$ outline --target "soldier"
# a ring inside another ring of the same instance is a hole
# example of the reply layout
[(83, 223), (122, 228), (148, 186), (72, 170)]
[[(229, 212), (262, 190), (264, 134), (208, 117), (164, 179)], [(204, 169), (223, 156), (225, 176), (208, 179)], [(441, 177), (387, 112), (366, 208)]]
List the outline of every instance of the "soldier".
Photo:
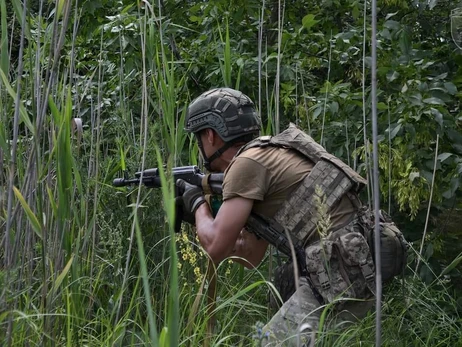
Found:
[(218, 88), (206, 92), (191, 102), (188, 108), (185, 129), (195, 135), (206, 168), (212, 172), (224, 172), (223, 191), (223, 203), (214, 219), (201, 189), (182, 180), (175, 183), (185, 191), (182, 197), (183, 208), (195, 218), (196, 231), (202, 246), (214, 262), (218, 263), (231, 256), (248, 268), (254, 268), (261, 262), (270, 243), (293, 259), (279, 269), (278, 284), (284, 304), (264, 328), (267, 333), (267, 346), (286, 346), (307, 344), (316, 328), (324, 304), (335, 301), (340, 297), (365, 300), (340, 301), (336, 308), (361, 316), (372, 307), (375, 285), (374, 265), (368, 245), (365, 225), (369, 222), (357, 194), (366, 183), (358, 174), (293, 125), (279, 135), (258, 137), (261, 125), (260, 119), (250, 98), (241, 92), (228, 88)]

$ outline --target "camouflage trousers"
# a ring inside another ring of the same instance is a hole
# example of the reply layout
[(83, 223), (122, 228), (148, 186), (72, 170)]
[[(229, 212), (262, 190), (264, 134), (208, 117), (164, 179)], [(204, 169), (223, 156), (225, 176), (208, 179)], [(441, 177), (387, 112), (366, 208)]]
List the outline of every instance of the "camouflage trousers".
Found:
[[(263, 342), (263, 346), (291, 346), (303, 347), (314, 346), (315, 336), (317, 332), (318, 328), (319, 319), (326, 305), (321, 305), (313, 293), (305, 278), (300, 278), (300, 287), (295, 291), (295, 287), (293, 273), (293, 268), (292, 264), (283, 265), (276, 271), (275, 278), (275, 286), (279, 291), (284, 302), (277, 312), (265, 326), (262, 331), (266, 333), (267, 339)], [(371, 298), (367, 300), (346, 302), (342, 307), (342, 310), (335, 312), (331, 315), (330, 324), (345, 324), (364, 317), (374, 307), (375, 301)]]
[(317, 329), (320, 316), (322, 312), (321, 305), (313, 294), (311, 289), (305, 279), (301, 279), (300, 286), (290, 298), (282, 305), (278, 311), (264, 327), (262, 332), (266, 333), (267, 339), (262, 345), (265, 346), (310, 346), (310, 341), (314, 341), (314, 335)]

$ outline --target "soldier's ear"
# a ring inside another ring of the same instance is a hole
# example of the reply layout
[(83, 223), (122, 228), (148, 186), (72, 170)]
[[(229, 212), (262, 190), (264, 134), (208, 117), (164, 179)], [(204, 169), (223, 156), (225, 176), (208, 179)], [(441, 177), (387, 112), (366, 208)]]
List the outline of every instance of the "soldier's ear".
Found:
[(206, 141), (211, 145), (213, 146), (217, 144), (217, 141), (221, 140), (221, 139), (215, 130), (211, 129), (206, 129), (205, 132)]

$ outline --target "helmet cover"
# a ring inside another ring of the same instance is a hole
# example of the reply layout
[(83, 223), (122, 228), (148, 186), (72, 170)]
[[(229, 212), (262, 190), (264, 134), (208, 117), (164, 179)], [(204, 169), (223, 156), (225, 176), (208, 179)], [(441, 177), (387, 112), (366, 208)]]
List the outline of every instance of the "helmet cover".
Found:
[(254, 104), (250, 98), (242, 92), (229, 88), (217, 88), (208, 91), (202, 94), (191, 102), (187, 111), (185, 131), (189, 132), (196, 133), (204, 129), (210, 128), (214, 129), (225, 142), (250, 134), (258, 136), (261, 126), (260, 118), (256, 111)]

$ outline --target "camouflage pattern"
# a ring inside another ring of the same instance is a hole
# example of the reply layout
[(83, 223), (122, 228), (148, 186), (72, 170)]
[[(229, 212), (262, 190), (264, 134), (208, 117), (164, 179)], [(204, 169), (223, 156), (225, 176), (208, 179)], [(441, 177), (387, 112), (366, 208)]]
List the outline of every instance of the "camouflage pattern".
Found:
[[(321, 305), (313, 294), (311, 289), (304, 278), (300, 278), (301, 285), (295, 292), (282, 306), (263, 329), (263, 332), (266, 333), (267, 339), (263, 341), (262, 346), (310, 346), (312, 340), (314, 343), (314, 335), (317, 329), (320, 316), (322, 312)], [(291, 278), (293, 281), (293, 273)]]
[[(354, 229), (358, 228), (356, 220), (347, 226), (330, 234), (325, 238), (318, 241), (312, 244), (306, 248), (306, 261), (309, 274), (312, 282), (315, 287), (322, 296), (326, 302), (332, 302), (341, 298), (364, 298), (369, 296), (375, 292), (375, 269), (371, 253), (366, 240), (362, 234)], [(341, 306), (344, 301), (340, 301), (336, 306)]]
[(356, 195), (366, 183), (364, 179), (339, 159), (329, 153), (308, 135), (291, 124), (288, 129), (276, 136), (263, 136), (251, 142), (242, 148), (237, 155), (243, 151), (252, 147), (277, 146), (294, 149), (316, 164), (311, 172), (300, 185), (282, 205), (274, 217), (275, 224), (282, 226), (289, 231), (290, 235), (301, 243), (306, 244), (313, 239), (318, 221), (316, 210), (315, 190), (318, 186), (324, 193), (327, 198), (326, 203), (328, 210), (337, 204), (346, 193), (354, 205), (359, 208), (361, 204)]
[[(344, 230), (340, 230), (334, 241), (324, 239), (322, 247), (321, 241), (307, 248), (308, 265), (312, 281), (327, 302), (336, 302), (330, 313), (330, 324), (345, 324), (364, 317), (373, 307), (375, 302), (371, 289), (374, 282), (365, 280), (364, 274), (360, 267), (353, 265), (364, 256), (369, 267), (373, 265), (370, 253), (362, 235)], [(300, 278), (300, 287), (296, 291), (293, 270), (293, 264), (289, 263), (279, 267), (276, 272), (274, 284), (279, 291), (284, 303), (264, 329), (268, 337), (264, 346), (314, 346), (315, 334), (318, 328), (319, 318), (326, 306), (319, 303), (305, 278)], [(319, 279), (320, 273), (324, 273), (327, 282), (320, 283)], [(343, 244), (344, 250), (339, 250), (340, 244)], [(348, 301), (348, 298), (355, 298), (355, 301)], [(356, 256), (356, 252), (362, 256)]]
[(261, 121), (259, 116), (251, 99), (243, 93), (230, 88), (218, 88), (207, 91), (192, 101), (188, 108), (185, 124), (185, 131), (195, 133), (208, 128), (214, 129), (225, 142), (250, 134), (258, 134), (261, 127)]
[(318, 222), (318, 217), (316, 211), (316, 205), (315, 192), (316, 186), (320, 187), (327, 198), (326, 204), (329, 209), (337, 203), (345, 193), (351, 189), (353, 184), (345, 173), (329, 162), (324, 160), (320, 160), (295, 191), (283, 204), (274, 217), (278, 223), (285, 226), (296, 238), (304, 243), (312, 239), (314, 233)]
[[(275, 268), (273, 272), (273, 277), (272, 282), (277, 290), (281, 299), (283, 303), (287, 301), (294, 293), (296, 289), (295, 287), (293, 262), (287, 261), (286, 263), (282, 264)], [(279, 298), (277, 297), (270, 291), (269, 296), (269, 302), (270, 308), (276, 312), (281, 306)]]
[[(360, 306), (356, 300), (348, 302), (347, 298), (358, 299), (365, 299), (373, 297), (375, 288), (375, 269), (370, 249), (358, 215), (352, 214), (350, 221), (335, 230), (327, 230), (327, 235), (320, 235), (317, 231), (321, 216), (316, 212), (320, 201), (314, 191), (322, 191), (325, 197), (325, 208), (328, 213), (346, 194), (359, 212), (362, 206), (356, 195), (367, 182), (339, 159), (328, 153), (310, 137), (292, 124), (287, 130), (274, 137), (269, 136), (261, 137), (246, 145), (241, 151), (254, 147), (276, 146), (294, 149), (315, 163), (312, 170), (298, 187), (282, 205), (274, 217), (269, 219), (262, 218), (263, 222), (254, 216), (250, 217), (247, 225), (249, 229), (275, 246), (292, 259), (290, 249), (294, 249), (297, 256), (297, 264), (306, 276), (301, 278), (302, 285), (296, 290), (292, 275), (289, 280), (283, 279), (278, 282), (284, 298), (293, 293), (266, 326), (269, 336), (266, 346), (293, 346), (310, 345), (315, 342), (313, 332), (316, 331), (323, 301), (327, 303), (335, 302), (335, 308), (337, 312), (343, 309), (350, 313)], [(289, 275), (290, 264), (280, 269), (283, 274)], [(364, 308), (364, 314), (372, 305), (368, 301)]]
[[(262, 346), (271, 347), (279, 346), (280, 347), (310, 347), (315, 345), (316, 335), (320, 316), (326, 307), (317, 301), (307, 283), (301, 278), (301, 285), (297, 291), (287, 300), (279, 310), (265, 326), (262, 333), (267, 337), (263, 341)], [(346, 301), (341, 310), (337, 305), (336, 310), (329, 310), (329, 316), (328, 325), (323, 328), (327, 330), (329, 326), (340, 325), (345, 326), (365, 317), (374, 308), (375, 302), (374, 298), (370, 296), (362, 300)], [(292, 276), (283, 282), (290, 281), (294, 282), (293, 273)]]
[[(389, 281), (395, 276), (403, 273), (407, 263), (407, 254), (409, 246), (402, 233), (392, 220), (382, 209), (379, 212), (380, 241), (381, 247), (381, 269), (382, 281), (385, 282)], [(363, 209), (358, 214), (358, 218), (360, 219), (360, 223), (363, 227), (363, 232), (371, 248), (371, 253), (374, 254), (374, 248), (375, 244), (374, 239), (374, 215), (371, 210)]]
[[(335, 302), (331, 315), (333, 324), (349, 322), (364, 317), (374, 305), (375, 276), (373, 260), (366, 240), (362, 234), (359, 219), (354, 218), (348, 225), (309, 245), (305, 250), (307, 267), (312, 284), (322, 296), (326, 303)], [(284, 303), (265, 327), (268, 337), (265, 346), (310, 346), (315, 340), (315, 335), (318, 325), (319, 318), (325, 306), (318, 301), (306, 278), (300, 277), (300, 287), (296, 290), (294, 278), (293, 263), (286, 263), (277, 268), (275, 272), (274, 285), (278, 290)], [(273, 308), (278, 302), (270, 297)], [(356, 300), (348, 301), (349, 297)]]

